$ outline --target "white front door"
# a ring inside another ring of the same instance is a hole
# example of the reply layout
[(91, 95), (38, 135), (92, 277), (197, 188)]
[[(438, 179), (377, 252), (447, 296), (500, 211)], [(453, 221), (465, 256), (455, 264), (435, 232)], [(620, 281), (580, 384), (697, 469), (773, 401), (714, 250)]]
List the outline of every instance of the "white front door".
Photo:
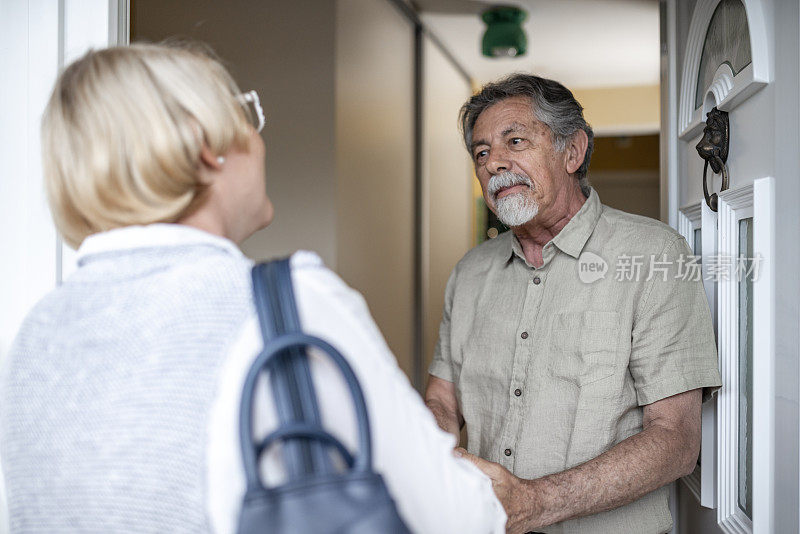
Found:
[[(796, 195), (799, 163), (785, 154), (797, 152), (798, 102), (797, 73), (800, 51), (797, 35), (798, 1), (738, 0), (663, 0), (662, 4), (664, 57), (664, 164), (669, 222), (684, 235), (702, 263), (702, 274), (716, 329), (723, 386), (716, 398), (703, 406), (703, 450), (696, 472), (679, 483), (676, 528), (678, 532), (706, 532), (757, 533), (798, 531), (798, 409), (797, 367), (798, 293), (788, 308), (780, 309), (782, 290), (789, 296), (798, 282), (780, 277), (796, 263), (798, 244), (780, 240), (800, 225), (797, 202), (787, 203), (782, 195)], [(704, 141), (706, 155), (715, 154), (708, 165), (695, 146)], [(717, 148), (728, 134), (727, 150)], [(712, 108), (724, 112), (707, 118)], [(794, 48), (778, 46), (786, 42), (794, 43)], [(780, 379), (794, 372), (794, 380)], [(782, 130), (792, 134), (781, 138)]]

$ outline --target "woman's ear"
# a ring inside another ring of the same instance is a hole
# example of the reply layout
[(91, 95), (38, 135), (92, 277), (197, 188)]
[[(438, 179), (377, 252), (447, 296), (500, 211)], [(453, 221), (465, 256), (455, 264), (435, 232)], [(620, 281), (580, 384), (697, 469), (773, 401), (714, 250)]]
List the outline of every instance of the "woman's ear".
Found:
[(580, 168), (584, 161), (588, 144), (588, 137), (586, 133), (583, 129), (578, 129), (572, 136), (568, 142), (566, 147), (567, 155), (567, 171), (570, 175), (574, 173)]
[(209, 183), (213, 181), (212, 176), (216, 173), (222, 171), (225, 160), (224, 156), (216, 156), (204, 142), (201, 147), (200, 157), (202, 168), (200, 173), (201, 181), (204, 183)]
[(212, 169), (217, 171), (221, 170), (223, 165), (225, 161), (224, 157), (215, 155), (207, 145), (203, 143), (201, 148), (200, 157), (202, 163), (206, 166)]

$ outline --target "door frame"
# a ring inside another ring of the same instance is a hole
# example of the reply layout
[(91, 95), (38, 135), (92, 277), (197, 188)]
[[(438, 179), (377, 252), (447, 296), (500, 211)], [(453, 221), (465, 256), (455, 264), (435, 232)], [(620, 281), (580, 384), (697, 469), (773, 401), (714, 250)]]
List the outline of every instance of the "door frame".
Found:
[[(0, 47), (0, 61), (5, 69), (13, 69), (14, 80), (24, 80), (25, 84), (9, 100), (16, 110), (5, 117), (4, 126), (17, 132), (12, 142), (0, 147), (7, 163), (5, 170), (6, 176), (13, 176), (14, 190), (0, 198), (0, 209), (13, 220), (15, 239), (5, 244), (3, 252), (9, 260), (0, 292), (5, 296), (0, 333), (0, 365), (21, 321), (35, 302), (62, 281), (65, 270), (74, 262), (74, 251), (64, 246), (53, 225), (44, 195), (39, 136), (41, 117), (56, 77), (68, 63), (92, 47), (128, 44), (129, 0), (41, 1), (41, 0), (5, 2), (0, 27), (11, 46)], [(0, 534), (10, 532), (3, 479), (0, 475)]]
[(738, 253), (738, 221), (746, 217), (753, 217), (753, 253), (759, 264), (753, 283), (753, 393), (752, 397), (753, 435), (752, 522), (738, 506), (738, 491), (739, 339), (738, 333), (739, 307), (737, 298), (738, 280), (735, 276), (720, 280), (718, 297), (719, 343), (720, 364), (723, 383), (718, 406), (718, 461), (717, 512), (718, 524), (728, 533), (772, 532), (774, 523), (772, 510), (774, 471), (773, 444), (774, 418), (774, 324), (772, 320), (775, 307), (774, 278), (770, 269), (774, 270), (774, 245), (775, 227), (774, 204), (774, 178), (767, 177), (754, 180), (752, 184), (719, 193), (719, 217), (718, 250), (721, 257), (735, 258)]
[[(701, 420), (701, 454), (700, 463), (691, 474), (682, 479), (701, 506), (712, 509), (716, 507), (717, 447), (717, 400), (703, 402)], [(687, 241), (694, 255), (715, 255), (717, 250), (717, 241), (713, 232), (704, 234), (703, 227), (715, 229), (717, 220), (716, 215), (701, 201), (681, 208), (678, 213), (678, 229)], [(717, 285), (706, 276), (707, 266), (703, 272), (703, 283), (712, 317), (712, 322), (715, 333), (717, 332)], [(696, 251), (694, 235), (695, 230), (701, 230), (701, 251)]]
[[(70, 2), (66, 0), (59, 0), (59, 72), (91, 47), (126, 46), (130, 41), (130, 0), (94, 0), (82, 2)], [(56, 235), (56, 284), (60, 285), (63, 280), (77, 268), (76, 251), (64, 243), (60, 235)]]

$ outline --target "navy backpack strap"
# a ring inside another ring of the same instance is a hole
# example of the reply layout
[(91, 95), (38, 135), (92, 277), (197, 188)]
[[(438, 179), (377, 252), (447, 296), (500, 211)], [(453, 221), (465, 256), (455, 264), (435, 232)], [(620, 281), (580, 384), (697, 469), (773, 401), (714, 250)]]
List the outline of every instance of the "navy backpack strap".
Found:
[[(305, 347), (297, 346), (285, 349), (275, 360), (270, 378), (276, 410), (280, 424), (285, 425), (303, 422), (319, 426), (321, 419)], [(256, 307), (264, 343), (286, 334), (302, 332), (292, 287), (290, 260), (286, 258), (256, 265), (252, 271)], [(296, 439), (286, 441), (284, 447), (287, 471), (292, 478), (313, 473), (333, 472), (333, 466), (326, 445), (317, 441)]]

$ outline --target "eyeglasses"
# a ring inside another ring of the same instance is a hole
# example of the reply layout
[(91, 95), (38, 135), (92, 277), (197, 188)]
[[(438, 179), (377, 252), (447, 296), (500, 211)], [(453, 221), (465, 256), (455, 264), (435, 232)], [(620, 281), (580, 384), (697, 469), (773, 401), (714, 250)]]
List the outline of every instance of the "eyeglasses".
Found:
[(252, 121), (255, 129), (259, 133), (263, 130), (265, 123), (265, 115), (258, 96), (255, 90), (251, 90), (236, 97), (239, 102), (246, 110), (248, 118)]

